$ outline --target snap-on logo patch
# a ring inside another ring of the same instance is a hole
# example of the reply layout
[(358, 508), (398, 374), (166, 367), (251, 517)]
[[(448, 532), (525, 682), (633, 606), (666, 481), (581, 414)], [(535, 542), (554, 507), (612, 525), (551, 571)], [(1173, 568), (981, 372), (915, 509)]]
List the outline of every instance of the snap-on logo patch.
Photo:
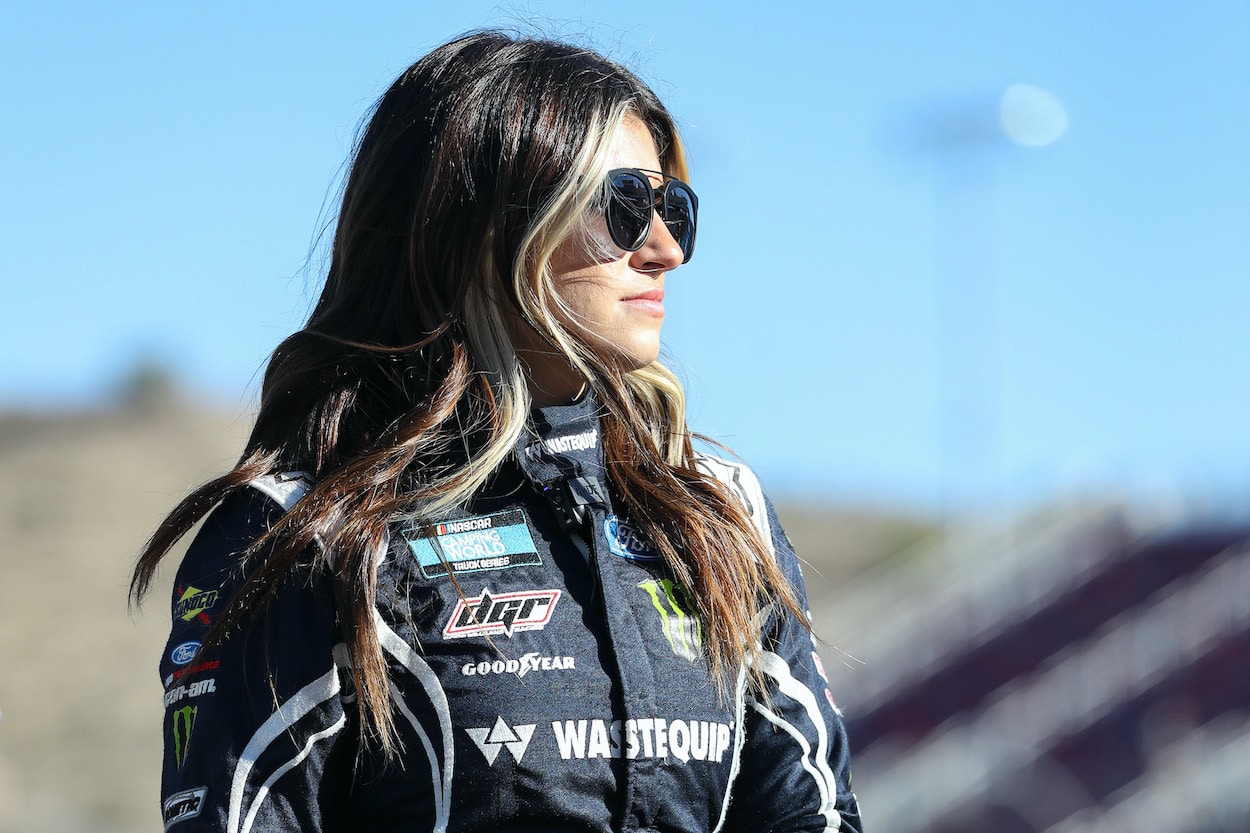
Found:
[(661, 556), (641, 533), (626, 520), (616, 515), (609, 515), (604, 521), (604, 530), (609, 549), (614, 555), (631, 560), (642, 561), (652, 561), (659, 560)]
[(460, 638), (501, 634), (510, 637), (517, 632), (543, 629), (548, 622), (562, 591), (556, 589), (493, 594), (485, 587), (479, 597), (460, 598), (442, 633), (447, 638)]
[(449, 563), (456, 573), (504, 569), (520, 566), (542, 564), (523, 511), (511, 510), (491, 515), (448, 521), (423, 527), (405, 536), (425, 578), (447, 576)]
[(199, 816), (203, 808), (204, 800), (207, 793), (207, 787), (198, 787), (174, 794), (164, 801), (162, 806), (164, 826), (167, 831), (171, 825)]

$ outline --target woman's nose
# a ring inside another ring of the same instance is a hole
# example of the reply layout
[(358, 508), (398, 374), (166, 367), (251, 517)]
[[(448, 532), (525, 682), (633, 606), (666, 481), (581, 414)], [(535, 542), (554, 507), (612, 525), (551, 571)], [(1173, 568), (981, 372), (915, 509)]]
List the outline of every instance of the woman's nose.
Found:
[(649, 233), (643, 245), (631, 255), (631, 263), (637, 268), (644, 271), (668, 271), (676, 268), (683, 263), (684, 255), (679, 245), (657, 211), (653, 210)]

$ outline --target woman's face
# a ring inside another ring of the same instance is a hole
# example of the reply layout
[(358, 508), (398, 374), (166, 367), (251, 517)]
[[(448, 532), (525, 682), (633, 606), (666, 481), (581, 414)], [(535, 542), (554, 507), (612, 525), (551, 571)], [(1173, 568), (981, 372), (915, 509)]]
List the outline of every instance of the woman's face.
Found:
[[(623, 251), (612, 242), (602, 213), (590, 214), (584, 227), (557, 246), (550, 263), (554, 289), (567, 307), (572, 319), (561, 322), (573, 332), (582, 336), (623, 370), (634, 370), (652, 363), (659, 355), (666, 273), (683, 263), (683, 253), (660, 217), (653, 215), (648, 238), (636, 252)], [(644, 122), (628, 115), (609, 150), (608, 169), (625, 168), (659, 171), (661, 167), (655, 144)], [(651, 176), (653, 186), (659, 187), (664, 180), (657, 174)], [(581, 379), (575, 375), (573, 393), (580, 389)]]

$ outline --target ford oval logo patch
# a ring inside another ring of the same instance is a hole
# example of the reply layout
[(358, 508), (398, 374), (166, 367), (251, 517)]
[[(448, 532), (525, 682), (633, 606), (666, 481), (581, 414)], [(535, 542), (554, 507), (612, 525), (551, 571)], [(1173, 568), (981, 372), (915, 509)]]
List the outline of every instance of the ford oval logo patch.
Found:
[(626, 520), (614, 515), (609, 515), (604, 522), (604, 532), (611, 552), (623, 558), (639, 561), (654, 561), (661, 558), (648, 541)]
[(175, 665), (184, 666), (192, 661), (200, 647), (201, 643), (197, 641), (189, 641), (181, 644), (174, 648), (170, 656), (171, 660)]

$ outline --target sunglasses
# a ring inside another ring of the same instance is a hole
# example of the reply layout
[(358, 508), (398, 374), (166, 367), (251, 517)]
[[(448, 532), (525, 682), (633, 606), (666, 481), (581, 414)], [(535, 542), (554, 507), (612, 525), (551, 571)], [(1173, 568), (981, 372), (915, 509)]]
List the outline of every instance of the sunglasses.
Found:
[(694, 249), (697, 220), (698, 199), (688, 184), (665, 175), (666, 181), (659, 188), (653, 187), (647, 173), (640, 169), (622, 168), (608, 171), (606, 182), (608, 200), (605, 214), (608, 230), (614, 243), (625, 251), (638, 251), (649, 237), (653, 215), (657, 212), (683, 253), (683, 264), (690, 260)]

